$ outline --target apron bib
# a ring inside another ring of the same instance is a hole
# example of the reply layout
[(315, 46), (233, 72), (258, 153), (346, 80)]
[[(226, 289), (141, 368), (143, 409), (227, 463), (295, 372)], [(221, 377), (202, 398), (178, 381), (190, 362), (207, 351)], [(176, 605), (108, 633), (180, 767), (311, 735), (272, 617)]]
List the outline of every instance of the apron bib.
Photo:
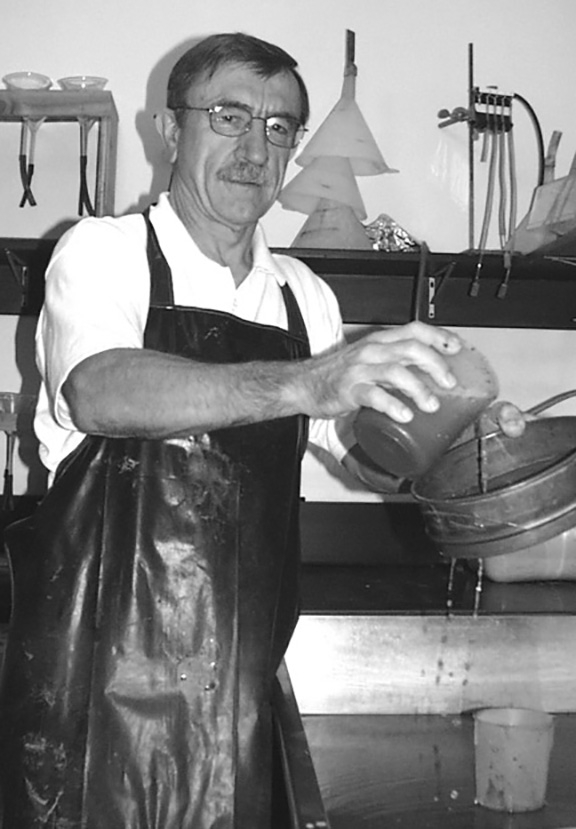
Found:
[[(90, 436), (61, 464), (53, 485), (32, 518), (14, 524), (4, 533), (12, 570), (14, 602), (0, 692), (0, 765), (5, 829), (270, 829), (271, 686), (297, 618), (299, 551), (298, 516), (301, 459), (306, 443), (306, 418), (290, 417), (170, 440), (113, 439)], [(208, 362), (297, 359), (310, 355), (304, 323), (290, 288), (283, 288), (290, 330), (246, 322), (229, 314), (174, 306), (170, 271), (147, 217), (151, 300), (144, 347)]]

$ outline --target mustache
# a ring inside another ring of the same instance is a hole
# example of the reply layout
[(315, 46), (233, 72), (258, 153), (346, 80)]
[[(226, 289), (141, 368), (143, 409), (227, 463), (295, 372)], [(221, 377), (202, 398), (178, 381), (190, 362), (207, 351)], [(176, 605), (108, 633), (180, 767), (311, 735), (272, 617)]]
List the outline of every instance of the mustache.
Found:
[(222, 180), (231, 182), (253, 184), (261, 186), (267, 182), (267, 177), (265, 171), (259, 166), (246, 161), (237, 161), (220, 170), (217, 177)]

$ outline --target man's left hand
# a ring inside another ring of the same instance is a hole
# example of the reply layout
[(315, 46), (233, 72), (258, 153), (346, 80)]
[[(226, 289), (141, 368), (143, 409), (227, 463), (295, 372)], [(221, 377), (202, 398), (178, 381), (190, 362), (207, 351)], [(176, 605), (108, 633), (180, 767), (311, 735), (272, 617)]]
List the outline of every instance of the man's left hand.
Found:
[(497, 401), (483, 414), (481, 419), (482, 433), (486, 434), (496, 429), (500, 429), (507, 437), (520, 437), (524, 432), (529, 417), (515, 405), (509, 402), (503, 401)]

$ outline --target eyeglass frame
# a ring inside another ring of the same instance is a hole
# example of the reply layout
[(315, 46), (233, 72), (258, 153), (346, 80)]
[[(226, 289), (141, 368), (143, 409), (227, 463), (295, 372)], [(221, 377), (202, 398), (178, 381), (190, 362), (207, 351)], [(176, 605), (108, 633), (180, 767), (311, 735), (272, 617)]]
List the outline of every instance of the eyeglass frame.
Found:
[[(239, 137), (250, 132), (253, 120), (263, 120), (265, 127), (265, 133), (267, 141), (273, 146), (283, 149), (293, 149), (298, 146), (304, 136), (304, 133), (308, 131), (306, 127), (302, 126), (299, 120), (293, 116), (280, 114), (272, 114), (265, 117), (253, 115), (248, 108), (240, 104), (233, 103), (225, 103), (223, 104), (216, 104), (209, 107), (201, 107), (186, 105), (179, 105), (170, 108), (174, 111), (201, 111), (209, 113), (209, 123), (212, 130), (215, 134), (230, 138)], [(213, 117), (220, 109), (233, 108), (244, 111), (250, 118), (243, 131), (233, 135), (220, 132), (214, 128)], [(274, 118), (284, 118), (297, 124), (292, 145), (287, 145), (278, 144), (271, 140), (267, 121)]]

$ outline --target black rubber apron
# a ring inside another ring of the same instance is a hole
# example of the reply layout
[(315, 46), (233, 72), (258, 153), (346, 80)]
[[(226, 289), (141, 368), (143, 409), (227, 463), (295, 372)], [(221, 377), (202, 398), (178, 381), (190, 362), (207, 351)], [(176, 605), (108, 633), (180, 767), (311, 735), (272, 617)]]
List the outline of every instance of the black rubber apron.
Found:
[[(61, 464), (52, 487), (32, 518), (13, 525), (5, 534), (13, 573), (14, 603), (0, 694), (0, 756), (5, 829), (270, 829), (270, 696), (272, 681), (296, 621), (299, 555), (298, 516), (300, 464), (306, 441), (306, 418), (290, 417), (173, 440), (110, 439), (90, 436)], [(298, 359), (310, 354), (306, 332), (295, 298), (287, 285), (283, 289), (290, 331), (243, 321), (229, 314), (174, 306), (170, 271), (148, 221), (148, 247), (152, 292), (145, 347), (210, 362)]]

